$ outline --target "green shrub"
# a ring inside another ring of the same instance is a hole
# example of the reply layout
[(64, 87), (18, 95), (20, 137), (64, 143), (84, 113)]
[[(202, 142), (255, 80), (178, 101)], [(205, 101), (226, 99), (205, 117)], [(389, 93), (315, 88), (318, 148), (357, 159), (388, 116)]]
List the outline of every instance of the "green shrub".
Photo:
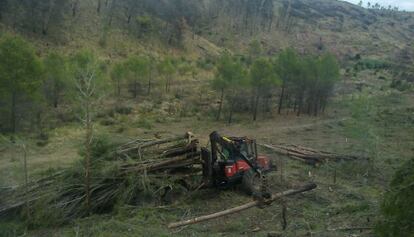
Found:
[[(50, 203), (41, 201), (38, 201), (34, 203), (34, 204), (31, 208), (31, 212), (30, 217), (27, 221), (28, 226), (33, 229), (44, 228), (48, 228), (58, 226), (64, 224), (64, 219), (63, 214), (60, 209), (56, 208), (50, 208)], [(23, 212), (25, 211), (24, 209)]]
[(148, 129), (152, 129), (153, 128), (153, 124), (152, 123), (149, 119), (145, 118), (141, 118), (136, 122), (136, 126), (140, 128)]
[(39, 134), (37, 138), (36, 145), (40, 147), (42, 147), (46, 146), (49, 142), (49, 137), (47, 133), (45, 133), (43, 132)]
[(115, 110), (116, 113), (124, 115), (128, 115), (131, 114), (133, 109), (131, 107), (123, 106), (119, 106), (121, 107), (117, 107)]
[(5, 237), (10, 237), (21, 236), (25, 235), (25, 231), (26, 227), (24, 223), (20, 221), (16, 221), (14, 222), (10, 221), (4, 222), (5, 221), (1, 222), (0, 223), (0, 236)]
[(389, 62), (380, 60), (372, 59), (363, 59), (359, 61), (354, 65), (354, 70), (357, 71), (368, 69), (374, 70), (375, 69), (387, 69), (391, 67), (391, 65)]
[(109, 118), (105, 118), (100, 121), (100, 124), (104, 126), (111, 126), (116, 124), (116, 120), (110, 117)]
[(200, 58), (197, 62), (197, 67), (198, 67), (204, 70), (209, 71), (213, 69), (215, 65), (214, 62), (214, 60), (210, 58)]
[(404, 164), (396, 173), (390, 185), (390, 189), (384, 196), (381, 206), (381, 211), (383, 215), (383, 219), (376, 225), (376, 231), (379, 236), (388, 237), (414, 237), (414, 162), (414, 158)]
[[(110, 139), (111, 138), (107, 135), (98, 135), (93, 139), (91, 148), (92, 152), (92, 159), (95, 160), (99, 160), (103, 159), (105, 160), (112, 159), (114, 150), (119, 144)], [(79, 153), (82, 157), (85, 157), (85, 151), (84, 146), (81, 146)]]
[(392, 88), (402, 92), (405, 91), (409, 90), (411, 88), (411, 84), (410, 83), (403, 80), (393, 80), (390, 86)]
[(115, 115), (115, 111), (112, 109), (108, 110), (103, 110), (99, 111), (96, 115), (97, 118), (109, 118), (107, 117), (113, 118)]
[(369, 210), (370, 208), (370, 206), (368, 202), (366, 202), (362, 201), (364, 202), (353, 203), (349, 203), (341, 207), (340, 210), (341, 213), (346, 213), (351, 214), (361, 212), (365, 212)]

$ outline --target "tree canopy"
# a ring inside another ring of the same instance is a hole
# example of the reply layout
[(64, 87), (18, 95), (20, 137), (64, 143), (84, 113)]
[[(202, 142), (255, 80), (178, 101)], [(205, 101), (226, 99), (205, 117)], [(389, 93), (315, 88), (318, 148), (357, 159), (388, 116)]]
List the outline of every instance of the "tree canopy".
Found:
[(221, 112), (224, 94), (231, 95), (231, 89), (236, 89), (242, 91), (246, 88), (250, 88), (251, 102), (244, 101), (242, 106), (249, 107), (253, 115), (253, 120), (256, 120), (258, 111), (259, 103), (263, 104), (264, 111), (269, 111), (271, 98), (275, 96), (279, 91), (278, 110), (280, 114), (284, 109), (296, 111), (298, 116), (304, 113), (315, 116), (326, 107), (327, 101), (333, 92), (335, 83), (339, 80), (340, 74), (339, 65), (335, 57), (331, 54), (326, 54), (319, 56), (307, 56), (301, 57), (292, 49), (284, 49), (275, 59), (265, 58), (257, 58), (252, 61), (240, 61), (237, 57), (233, 57), (228, 54), (224, 54), (217, 62), (217, 69), (215, 77), (212, 82), (212, 88), (221, 93), (221, 97), (218, 118)]
[(10, 98), (10, 129), (12, 132), (16, 132), (17, 110), (19, 99), (23, 97), (33, 98), (36, 94), (37, 90), (40, 86), (42, 81), (42, 77), (43, 70), (42, 63), (36, 55), (34, 50), (28, 42), (17, 36), (7, 35), (0, 40), (0, 89), (2, 96)]
[(34, 49), (24, 40), (20, 37), (16, 36), (5, 36), (0, 42), (0, 86), (8, 91), (5, 92), (14, 93), (23, 93), (30, 95), (41, 85), (41, 77), (43, 68), (41, 62), (35, 53)]

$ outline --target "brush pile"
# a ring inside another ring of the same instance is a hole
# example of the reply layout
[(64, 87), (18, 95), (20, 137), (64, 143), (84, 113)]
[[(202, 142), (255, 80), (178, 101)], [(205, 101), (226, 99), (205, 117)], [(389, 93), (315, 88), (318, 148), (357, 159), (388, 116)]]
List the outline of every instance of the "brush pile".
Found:
[(356, 160), (367, 159), (360, 157), (351, 155), (347, 155), (337, 154), (329, 152), (324, 151), (320, 151), (305, 147), (295, 145), (287, 144), (272, 145), (264, 144), (259, 144), (262, 146), (278, 154), (287, 156), (292, 159), (300, 161), (306, 163), (310, 165), (315, 165), (330, 161), (352, 160)]
[[(172, 192), (187, 192), (199, 186), (202, 181), (193, 177), (198, 177), (201, 170), (198, 142), (190, 132), (184, 135), (165, 139), (148, 140), (137, 139), (122, 145), (117, 146), (100, 141), (95, 142), (93, 146), (93, 155), (90, 184), (90, 206), (86, 209), (85, 168), (82, 161), (70, 168), (57, 172), (50, 173), (43, 179), (22, 186), (0, 189), (0, 216), (16, 212), (27, 206), (34, 216), (46, 216), (50, 219), (51, 215), (60, 222), (69, 221), (74, 218), (82, 217), (91, 213), (103, 213), (112, 210), (118, 204), (139, 205), (144, 202), (165, 202), (166, 197), (170, 197)], [(112, 149), (107, 149), (109, 145)]]

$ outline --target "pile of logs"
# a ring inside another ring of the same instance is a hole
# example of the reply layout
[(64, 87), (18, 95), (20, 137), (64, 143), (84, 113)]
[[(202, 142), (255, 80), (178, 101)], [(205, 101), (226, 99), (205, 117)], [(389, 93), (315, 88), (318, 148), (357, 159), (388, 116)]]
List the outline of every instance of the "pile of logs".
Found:
[(182, 154), (187, 153), (189, 144), (198, 144), (198, 140), (194, 138), (194, 136), (191, 132), (186, 133), (186, 134), (169, 138), (161, 139), (136, 139), (132, 141), (120, 146), (116, 152), (120, 157), (128, 158), (137, 159), (141, 160), (149, 157), (147, 156), (152, 156), (161, 158), (166, 157), (171, 157), (178, 156)]
[(170, 170), (179, 168), (188, 167), (196, 164), (200, 164), (200, 151), (198, 145), (198, 141), (191, 133), (187, 133), (183, 136), (178, 136), (165, 139), (141, 141), (143, 140), (135, 140), (119, 147), (116, 152), (117, 156), (129, 161), (119, 167), (124, 173), (143, 172), (141, 171), (152, 172)]
[(257, 144), (272, 151), (278, 154), (287, 156), (292, 159), (300, 161), (310, 165), (315, 165), (323, 163), (329, 161), (353, 160), (357, 160), (366, 159), (366, 158), (350, 155), (342, 155), (324, 151), (320, 151), (305, 147), (294, 145), (281, 144), (277, 145), (261, 144)]

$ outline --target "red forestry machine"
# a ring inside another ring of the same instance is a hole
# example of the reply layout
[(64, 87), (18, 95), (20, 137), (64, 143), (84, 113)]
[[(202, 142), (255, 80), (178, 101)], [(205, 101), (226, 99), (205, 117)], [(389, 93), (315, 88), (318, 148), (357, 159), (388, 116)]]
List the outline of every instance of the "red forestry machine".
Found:
[(262, 155), (258, 155), (256, 141), (245, 137), (228, 137), (222, 136), (217, 132), (210, 133), (210, 143), (211, 149), (205, 148), (207, 147), (201, 149), (201, 155), (203, 163), (203, 176), (205, 185), (209, 187), (215, 187), (224, 189), (241, 183), (244, 190), (248, 193), (258, 198), (266, 198), (270, 195), (267, 189), (267, 183), (265, 173), (272, 170), (274, 168), (269, 157)]

